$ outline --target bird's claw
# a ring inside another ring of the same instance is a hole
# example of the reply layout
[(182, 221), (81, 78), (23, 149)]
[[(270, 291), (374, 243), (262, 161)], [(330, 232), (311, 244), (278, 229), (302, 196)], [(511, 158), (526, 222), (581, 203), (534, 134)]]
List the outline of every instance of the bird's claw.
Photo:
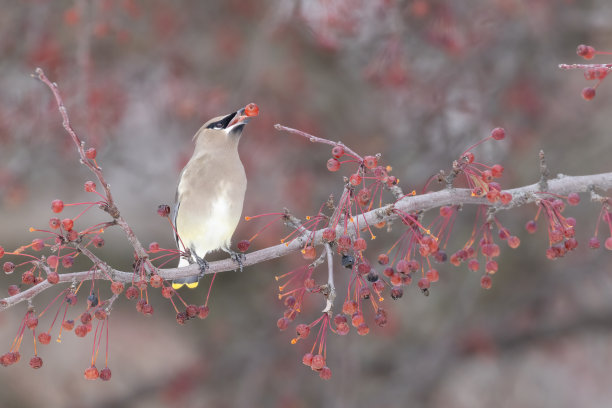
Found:
[(246, 258), (244, 254), (235, 252), (233, 251), (229, 251), (230, 256), (232, 260), (238, 264), (241, 273), (242, 271), (243, 273), (243, 262), (244, 262)]
[(196, 261), (200, 269), (200, 272), (198, 276), (198, 279), (202, 279), (206, 273), (206, 271), (209, 267), (208, 262), (204, 259), (197, 256), (196, 257)]

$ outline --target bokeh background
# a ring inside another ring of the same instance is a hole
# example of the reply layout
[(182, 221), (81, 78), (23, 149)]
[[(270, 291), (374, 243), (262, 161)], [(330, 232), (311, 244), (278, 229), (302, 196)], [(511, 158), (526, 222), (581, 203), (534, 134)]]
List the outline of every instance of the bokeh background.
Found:
[[(244, 215), (275, 212), (287, 207), (300, 218), (316, 212), (323, 200), (342, 191), (342, 173), (327, 173), (328, 148), (272, 129), (278, 122), (347, 144), (363, 154), (381, 153), (406, 191), (422, 188), (426, 180), (494, 127), (503, 125), (509, 137), (502, 143), (488, 143), (477, 150), (479, 156), (506, 166), (502, 185), (513, 188), (539, 179), (537, 153), (544, 148), (552, 173), (585, 174), (610, 171), (612, 152), (610, 105), (612, 86), (604, 81), (593, 102), (582, 101), (579, 90), (588, 85), (581, 73), (557, 70), (558, 63), (580, 62), (574, 51), (581, 42), (612, 51), (612, 8), (607, 0), (321, 0), (179, 1), (145, 0), (0, 1), (0, 244), (11, 249), (38, 237), (27, 229), (48, 225), (51, 199), (82, 203), (90, 198), (81, 185), (92, 176), (78, 163), (48, 89), (29, 76), (38, 65), (59, 85), (78, 134), (99, 151), (98, 157), (121, 210), (142, 241), (172, 248), (172, 232), (156, 212), (157, 204), (172, 203), (178, 174), (191, 153), (191, 137), (204, 121), (256, 101), (261, 115), (249, 124), (239, 147), (249, 180)], [(113, 310), (110, 329), (111, 382), (85, 382), (82, 372), (88, 367), (93, 338), (80, 339), (68, 332), (61, 342), (39, 348), (45, 366), (35, 371), (26, 364), (34, 349), (27, 335), (20, 364), (0, 369), (0, 406), (7, 407), (366, 407), (608, 407), (612, 398), (612, 283), (609, 251), (589, 251), (584, 244), (594, 232), (598, 207), (584, 198), (582, 204), (565, 212), (577, 218), (579, 249), (555, 263), (545, 259), (546, 235), (542, 224), (535, 236), (525, 236), (523, 224), (535, 215), (535, 206), (499, 215), (505, 226), (523, 241), (517, 251), (503, 250), (491, 291), (479, 287), (480, 274), (446, 265), (429, 298), (408, 287), (402, 300), (385, 302), (391, 321), (383, 330), (372, 324), (369, 336), (329, 337), (328, 362), (334, 376), (327, 383), (300, 362), (312, 339), (291, 346), (292, 330), (279, 333), (275, 322), (282, 314), (274, 277), (304, 263), (298, 254), (218, 277), (213, 289), (209, 319), (178, 326), (170, 303), (153, 293), (154, 316), (146, 318), (134, 310), (134, 303), (121, 298)], [(118, 269), (130, 270), (131, 248), (120, 233), (108, 231), (100, 254)], [(27, 306), (22, 304), (0, 314), (0, 352), (8, 350)], [(449, 253), (460, 248), (470, 235), (474, 212), (465, 210), (449, 244)], [(280, 224), (266, 231), (250, 247), (256, 250), (274, 244), (287, 232)], [(242, 222), (233, 241), (251, 237), (265, 221)], [(318, 317), (322, 299), (312, 299), (298, 320), (307, 323)], [(372, 257), (392, 244), (396, 230), (370, 244)], [(84, 227), (106, 218), (94, 211), (78, 221)], [(0, 279), (1, 294), (20, 278), (17, 274)], [(186, 295), (192, 302), (203, 303), (205, 288)], [(43, 309), (54, 294), (36, 297), (35, 306)]]

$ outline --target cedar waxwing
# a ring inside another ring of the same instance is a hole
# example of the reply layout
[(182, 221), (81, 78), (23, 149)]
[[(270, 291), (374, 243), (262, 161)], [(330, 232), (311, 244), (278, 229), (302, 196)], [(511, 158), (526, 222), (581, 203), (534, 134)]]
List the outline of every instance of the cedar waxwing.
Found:
[(177, 234), (175, 236), (178, 248), (188, 250), (188, 257), (181, 257), (178, 268), (198, 262), (201, 272), (199, 276), (176, 279), (171, 283), (175, 290), (186, 284), (188, 288), (195, 288), (200, 278), (204, 276), (207, 264), (204, 259), (207, 253), (219, 249), (229, 253), (242, 269), (241, 257), (230, 249), (230, 241), (241, 216), (247, 181), (244, 168), (238, 153), (238, 143), (245, 125), (251, 117), (245, 115), (245, 108), (225, 116), (213, 118), (204, 124), (194, 136), (195, 144), (194, 153), (182, 171), (179, 180), (173, 214), (173, 219)]

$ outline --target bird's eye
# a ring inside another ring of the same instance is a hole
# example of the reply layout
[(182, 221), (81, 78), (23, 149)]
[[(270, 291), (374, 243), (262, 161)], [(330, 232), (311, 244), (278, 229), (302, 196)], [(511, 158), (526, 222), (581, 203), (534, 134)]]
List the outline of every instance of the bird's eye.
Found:
[(216, 129), (221, 129), (223, 128), (223, 124), (219, 122), (215, 124), (214, 127)]

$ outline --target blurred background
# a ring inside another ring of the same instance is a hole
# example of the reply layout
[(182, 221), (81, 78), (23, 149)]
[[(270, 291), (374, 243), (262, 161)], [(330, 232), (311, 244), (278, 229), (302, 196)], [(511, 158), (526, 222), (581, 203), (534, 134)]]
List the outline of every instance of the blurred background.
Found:
[[(60, 117), (47, 87), (29, 76), (39, 66), (59, 85), (75, 128), (87, 145), (98, 148), (98, 157), (121, 211), (145, 245), (155, 240), (167, 249), (175, 246), (167, 222), (155, 214), (158, 204), (173, 202), (178, 173), (192, 152), (192, 136), (207, 119), (256, 101), (261, 114), (247, 126), (239, 148), (249, 179), (244, 215), (281, 211), (285, 206), (300, 218), (315, 213), (328, 195), (341, 193), (343, 171), (331, 174), (324, 168), (330, 149), (272, 129), (276, 122), (344, 143), (363, 154), (381, 153), (406, 191), (421, 190), (427, 179), (498, 125), (507, 129), (506, 141), (482, 145), (476, 152), (485, 161), (506, 166), (501, 185), (509, 188), (533, 183), (539, 178), (537, 152), (544, 148), (551, 172), (576, 175), (611, 171), (611, 85), (604, 81), (593, 101), (585, 102), (579, 93), (588, 83), (579, 71), (559, 71), (557, 64), (581, 62), (574, 51), (581, 42), (612, 51), (612, 8), (607, 0), (323, 0), (179, 1), (145, 0), (0, 1), (0, 244), (10, 250), (39, 237), (28, 228), (47, 226), (53, 198), (76, 203), (92, 199), (81, 186), (92, 177), (78, 162), (75, 149), (61, 128)], [(298, 254), (218, 277), (211, 295), (209, 319), (178, 326), (171, 304), (151, 290), (154, 315), (147, 319), (134, 310), (134, 304), (122, 297), (115, 306), (110, 325), (110, 382), (83, 380), (83, 372), (89, 365), (93, 336), (82, 339), (66, 332), (61, 343), (38, 347), (45, 366), (35, 371), (27, 365), (34, 348), (26, 335), (20, 364), (0, 369), (0, 406), (7, 407), (353, 407), (608, 407), (612, 398), (612, 283), (609, 251), (589, 251), (585, 243), (593, 233), (599, 208), (584, 197), (580, 206), (567, 209), (564, 215), (576, 217), (579, 249), (554, 263), (544, 256), (547, 240), (544, 224), (534, 236), (526, 236), (523, 225), (536, 214), (535, 206), (500, 214), (500, 221), (523, 242), (515, 252), (504, 247), (491, 291), (480, 289), (480, 274), (447, 265), (440, 267), (440, 280), (425, 298), (413, 284), (399, 301), (385, 301), (390, 323), (383, 329), (371, 324), (370, 335), (329, 336), (327, 353), (333, 379), (325, 382), (300, 362), (314, 338), (291, 345), (294, 326), (282, 333), (275, 326), (285, 307), (277, 299), (275, 277), (305, 263)], [(131, 248), (119, 232), (108, 230), (100, 255), (119, 270), (131, 269)], [(8, 351), (27, 307), (23, 303), (0, 314), (0, 352)], [(455, 227), (448, 253), (461, 248), (470, 235), (474, 213), (468, 209)], [(275, 244), (287, 231), (276, 224), (252, 243), (251, 251)], [(266, 219), (240, 223), (233, 242), (253, 236)], [(296, 322), (309, 323), (320, 315), (321, 298), (313, 298)], [(370, 243), (372, 259), (395, 241), (397, 230)], [(202, 305), (208, 284), (201, 284), (199, 290), (185, 294), (189, 301)], [(77, 221), (80, 228), (108, 218), (93, 211)], [(58, 293), (51, 290), (33, 301), (39, 311)], [(0, 280), (0, 294), (19, 279), (18, 273)], [(41, 331), (51, 325), (49, 316), (40, 322)], [(84, 299), (72, 314), (81, 313)]]

